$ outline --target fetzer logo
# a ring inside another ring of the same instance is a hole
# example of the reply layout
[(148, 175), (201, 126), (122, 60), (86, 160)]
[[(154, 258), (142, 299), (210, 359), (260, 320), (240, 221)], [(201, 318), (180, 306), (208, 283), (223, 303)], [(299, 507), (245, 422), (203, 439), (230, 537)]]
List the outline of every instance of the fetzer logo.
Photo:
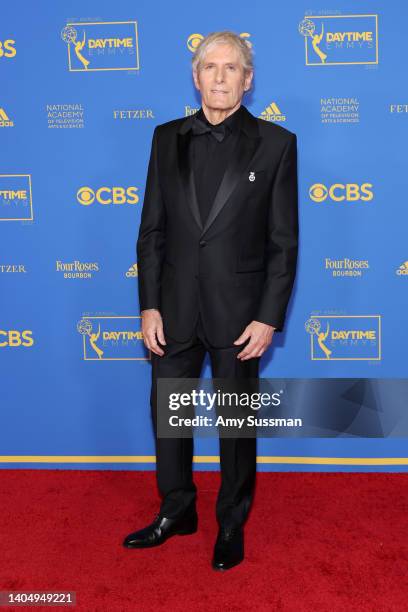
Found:
[(306, 332), (310, 335), (311, 360), (381, 360), (381, 315), (313, 315), (305, 323)]
[(298, 26), (299, 32), (304, 38), (305, 44), (305, 65), (310, 66), (321, 66), (359, 64), (378, 64), (378, 14), (366, 15), (307, 15)]
[(77, 325), (77, 330), (83, 338), (83, 360), (148, 360), (149, 358), (143, 340), (143, 334), (141, 330), (141, 316), (86, 316), (84, 315)]
[(68, 62), (68, 69), (72, 72), (84, 71), (85, 72), (107, 70), (139, 70), (138, 34), (136, 21), (124, 21), (122, 22), (76, 22), (68, 23), (61, 32), (62, 39), (67, 44)]

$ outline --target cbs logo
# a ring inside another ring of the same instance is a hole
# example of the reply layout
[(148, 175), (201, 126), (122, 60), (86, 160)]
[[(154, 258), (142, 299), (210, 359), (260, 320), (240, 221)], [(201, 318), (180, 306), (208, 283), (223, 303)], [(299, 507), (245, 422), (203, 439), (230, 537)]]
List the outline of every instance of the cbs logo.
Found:
[(16, 54), (15, 44), (15, 40), (8, 39), (10, 40), (0, 41), (0, 58), (2, 57), (6, 57), (10, 58), (15, 56)]
[(335, 202), (350, 201), (348, 202), (363, 201), (371, 201), (373, 198), (372, 184), (368, 183), (364, 183), (360, 185), (351, 183), (345, 184), (336, 183), (328, 187), (323, 184), (316, 183), (311, 186), (309, 190), (309, 195), (312, 200), (319, 203), (324, 201), (328, 198)]
[(20, 346), (29, 347), (33, 345), (34, 341), (32, 337), (32, 331), (26, 330), (22, 332), (15, 330), (0, 330), (0, 347), (15, 347)]
[(95, 201), (103, 205), (116, 204), (137, 204), (139, 200), (139, 197), (137, 193), (138, 187), (132, 187), (125, 188), (121, 187), (102, 187), (96, 190), (91, 189), (90, 187), (84, 186), (77, 191), (77, 199), (79, 203), (85, 206), (89, 206)]
[[(188, 37), (187, 42), (187, 46), (190, 51), (194, 53), (200, 44), (204, 37), (201, 33), (193, 33)], [(251, 33), (243, 32), (238, 35), (243, 38), (248, 47), (252, 47), (252, 43), (249, 39)]]

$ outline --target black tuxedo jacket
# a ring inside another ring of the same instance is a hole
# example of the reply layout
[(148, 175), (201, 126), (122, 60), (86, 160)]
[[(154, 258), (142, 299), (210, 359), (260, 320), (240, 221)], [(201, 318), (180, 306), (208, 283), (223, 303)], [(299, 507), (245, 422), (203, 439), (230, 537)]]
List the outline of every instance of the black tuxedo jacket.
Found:
[(229, 347), (252, 320), (268, 323), (281, 332), (295, 276), (298, 242), (297, 136), (279, 125), (255, 118), (244, 106), (238, 144), (230, 159), (204, 227), (201, 222), (192, 168), (190, 143), (192, 117), (177, 119), (157, 126), (154, 131), (137, 246), (138, 277), (140, 310), (155, 308), (161, 312), (165, 335), (181, 342), (190, 339), (200, 311), (206, 336), (214, 347)]

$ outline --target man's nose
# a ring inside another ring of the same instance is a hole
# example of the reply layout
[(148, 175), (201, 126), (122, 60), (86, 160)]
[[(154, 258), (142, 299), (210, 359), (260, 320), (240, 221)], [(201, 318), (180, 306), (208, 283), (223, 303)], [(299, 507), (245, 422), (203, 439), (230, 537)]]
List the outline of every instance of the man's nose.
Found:
[(224, 71), (221, 69), (217, 71), (215, 76), (217, 84), (218, 83), (223, 82), (225, 78)]

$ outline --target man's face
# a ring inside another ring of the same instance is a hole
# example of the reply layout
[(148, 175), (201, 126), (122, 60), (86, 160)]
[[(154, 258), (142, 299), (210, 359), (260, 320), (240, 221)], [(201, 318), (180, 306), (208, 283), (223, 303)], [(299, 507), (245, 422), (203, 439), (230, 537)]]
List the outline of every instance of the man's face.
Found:
[(252, 72), (245, 77), (239, 52), (235, 47), (229, 44), (220, 43), (211, 48), (205, 55), (199, 69), (198, 73), (193, 70), (193, 75), (195, 86), (200, 91), (203, 105), (214, 110), (225, 110), (232, 109), (240, 103), (244, 93), (250, 86), (252, 79)]

